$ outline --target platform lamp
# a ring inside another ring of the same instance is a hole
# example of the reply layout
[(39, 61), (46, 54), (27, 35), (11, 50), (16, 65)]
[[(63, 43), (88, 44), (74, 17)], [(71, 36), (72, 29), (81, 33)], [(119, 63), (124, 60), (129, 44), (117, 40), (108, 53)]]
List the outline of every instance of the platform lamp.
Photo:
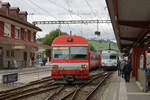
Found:
[(100, 32), (98, 30), (97, 32), (96, 30), (95, 35), (100, 36)]
[(96, 32), (95, 30), (95, 35), (100, 36), (100, 31), (97, 31), (99, 30), (98, 21), (97, 19), (97, 30)]

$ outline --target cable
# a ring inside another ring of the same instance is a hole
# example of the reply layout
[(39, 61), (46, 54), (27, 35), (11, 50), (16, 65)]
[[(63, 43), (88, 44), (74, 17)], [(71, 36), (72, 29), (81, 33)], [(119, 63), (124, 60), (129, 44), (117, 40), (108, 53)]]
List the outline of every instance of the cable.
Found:
[[(49, 14), (49, 11), (46, 10), (42, 8), (31, 0), (27, 0), (28, 2), (32, 2), (31, 3), (42, 11), (44, 11), (44, 12)], [(57, 21), (57, 18), (55, 16), (51, 15), (50, 16), (56, 19)]]
[(60, 5), (57, 5), (54, 1), (50, 0), (47, 1), (50, 3), (51, 5), (51, 3), (60, 8), (65, 9), (63, 10), (67, 11), (69, 10), (64, 7)]
[[(71, 16), (71, 11), (72, 11), (70, 6), (68, 1), (67, 3), (66, 1), (66, 5), (67, 4), (70, 17), (73, 19), (72, 14)], [(71, 25), (67, 24), (69, 28), (70, 32), (70, 35), (72, 35), (70, 26)], [(70, 7), (70, 11), (69, 9)]]
[(95, 13), (87, 0), (84, 0), (88, 6), (95, 17), (97, 17), (96, 13)]
[[(68, 9), (60, 5), (59, 5), (55, 2), (51, 0), (48, 0), (49, 3), (53, 4), (58, 7), (63, 9), (68, 12), (76, 15), (80, 17), (81, 19), (81, 16), (80, 16), (71, 10)], [(65, 2), (66, 2), (66, 1), (65, 0)]]

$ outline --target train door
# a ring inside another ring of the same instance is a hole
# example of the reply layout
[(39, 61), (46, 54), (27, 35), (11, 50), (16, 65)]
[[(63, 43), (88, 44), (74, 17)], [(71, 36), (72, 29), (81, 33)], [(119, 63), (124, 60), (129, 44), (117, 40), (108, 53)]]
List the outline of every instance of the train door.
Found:
[(3, 50), (1, 46), (0, 49), (0, 69), (3, 68)]

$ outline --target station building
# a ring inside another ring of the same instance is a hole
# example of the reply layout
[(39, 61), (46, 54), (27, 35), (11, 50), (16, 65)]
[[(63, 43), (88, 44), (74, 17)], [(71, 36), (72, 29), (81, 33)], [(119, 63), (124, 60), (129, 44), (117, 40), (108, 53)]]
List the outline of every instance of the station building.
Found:
[(38, 49), (38, 47), (49, 48), (50, 48), (49, 46), (45, 45), (37, 44), (36, 41), (36, 35), (38, 31), (41, 31), (41, 29), (35, 26), (28, 22), (27, 21), (27, 17), (28, 13), (25, 11), (20, 11), (20, 9), (19, 8), (11, 7), (9, 3), (5, 2), (2, 2), (2, 6), (0, 9), (0, 69), (15, 68), (21, 68), (28, 67), (33, 65), (32, 61), (34, 60), (35, 53)]

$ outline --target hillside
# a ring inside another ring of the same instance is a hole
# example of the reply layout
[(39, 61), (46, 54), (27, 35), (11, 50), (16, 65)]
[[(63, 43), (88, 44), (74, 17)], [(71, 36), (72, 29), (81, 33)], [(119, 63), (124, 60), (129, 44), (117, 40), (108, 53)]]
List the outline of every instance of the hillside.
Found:
[[(109, 42), (97, 41), (90, 40), (88, 41), (91, 46), (92, 44), (94, 48), (98, 50), (102, 50), (109, 49)], [(111, 43), (111, 49), (119, 50), (118, 49), (118, 47), (116, 43)]]

